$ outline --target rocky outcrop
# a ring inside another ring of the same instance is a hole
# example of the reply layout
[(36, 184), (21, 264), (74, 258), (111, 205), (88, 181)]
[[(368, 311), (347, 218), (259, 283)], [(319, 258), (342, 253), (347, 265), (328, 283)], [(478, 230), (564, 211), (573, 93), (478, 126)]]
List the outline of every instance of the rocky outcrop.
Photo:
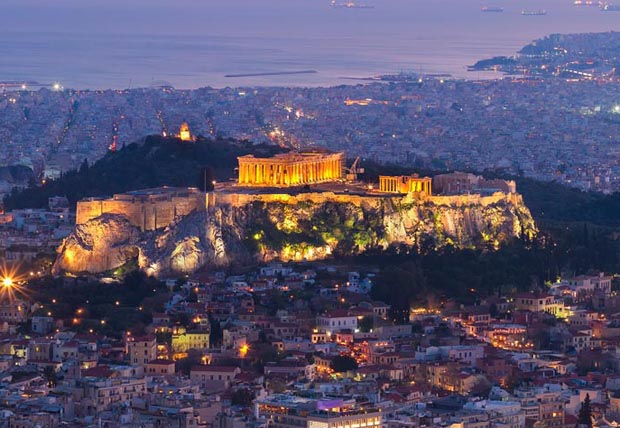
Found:
[(516, 237), (533, 237), (537, 230), (529, 211), (518, 194), (497, 194), (488, 197), (472, 196), (415, 198), (409, 197), (316, 197), (305, 195), (303, 199), (292, 198), (262, 197), (235, 203), (223, 203), (178, 219), (165, 229), (142, 233), (121, 215), (106, 214), (79, 226), (62, 244), (54, 268), (55, 272), (103, 272), (116, 268), (136, 258), (140, 268), (153, 275), (191, 273), (205, 266), (223, 266), (274, 260), (313, 260), (341, 254), (358, 254), (371, 249), (386, 249), (391, 246), (421, 251), (446, 247), (467, 248), (479, 247), (496, 248)]
[(140, 250), (139, 245), (141, 238), (141, 231), (134, 226), (122, 215), (106, 214), (90, 221), (86, 224), (76, 226), (74, 230), (63, 242), (58, 251), (59, 255), (53, 270), (65, 270), (73, 272), (102, 272), (122, 265), (138, 255)]

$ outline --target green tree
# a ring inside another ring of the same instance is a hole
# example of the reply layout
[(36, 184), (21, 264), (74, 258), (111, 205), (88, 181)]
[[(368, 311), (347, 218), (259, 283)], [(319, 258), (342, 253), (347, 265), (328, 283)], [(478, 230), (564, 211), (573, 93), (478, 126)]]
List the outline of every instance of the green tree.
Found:
[(255, 397), (253, 392), (248, 388), (243, 388), (236, 391), (232, 394), (231, 401), (233, 405), (237, 405), (247, 407), (251, 405)]
[(374, 321), (372, 316), (365, 316), (358, 322), (358, 326), (360, 330), (360, 331), (365, 333), (369, 332), (373, 329), (374, 325)]
[(199, 365), (201, 365), (202, 361), (202, 353), (199, 351), (194, 349), (190, 349), (186, 358), (181, 359), (176, 362), (176, 368), (175, 366), (176, 371), (181, 373), (187, 376), (189, 376), (192, 367)]
[(334, 358), (331, 363), (330, 367), (333, 371), (337, 373), (341, 373), (357, 369), (358, 367), (357, 361), (353, 358), (347, 355), (339, 355)]
[(47, 386), (50, 388), (55, 388), (57, 384), (57, 374), (55, 369), (51, 366), (46, 366), (43, 371), (43, 376), (46, 380), (47, 382)]
[(585, 398), (581, 405), (578, 415), (578, 424), (587, 426), (591, 428), (593, 424), (592, 421), (592, 413), (590, 397), (587, 393)]

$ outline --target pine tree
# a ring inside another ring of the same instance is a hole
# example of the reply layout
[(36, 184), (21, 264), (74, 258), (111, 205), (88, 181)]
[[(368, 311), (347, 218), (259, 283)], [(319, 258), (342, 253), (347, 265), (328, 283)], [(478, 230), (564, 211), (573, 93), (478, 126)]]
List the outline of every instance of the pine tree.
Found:
[(578, 414), (578, 425), (583, 426), (592, 427), (592, 412), (590, 398), (588, 393), (586, 396), (582, 404)]
[(89, 159), (85, 158), (80, 166), (79, 170), (79, 174), (82, 175), (87, 175), (89, 170), (89, 165), (88, 160)]

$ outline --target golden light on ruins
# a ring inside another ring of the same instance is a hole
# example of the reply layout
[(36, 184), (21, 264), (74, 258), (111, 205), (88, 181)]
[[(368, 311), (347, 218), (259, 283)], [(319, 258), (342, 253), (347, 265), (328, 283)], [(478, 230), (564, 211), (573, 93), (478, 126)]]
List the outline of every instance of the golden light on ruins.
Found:
[(394, 193), (422, 193), (431, 196), (432, 194), (432, 179), (429, 177), (419, 177), (415, 174), (410, 176), (379, 176), (379, 190), (383, 192)]
[(239, 175), (238, 184), (246, 186), (293, 186), (336, 181), (343, 178), (345, 157), (343, 152), (333, 153), (309, 153), (292, 152), (279, 154), (269, 158), (259, 158), (252, 155), (246, 155), (238, 158), (239, 166)]

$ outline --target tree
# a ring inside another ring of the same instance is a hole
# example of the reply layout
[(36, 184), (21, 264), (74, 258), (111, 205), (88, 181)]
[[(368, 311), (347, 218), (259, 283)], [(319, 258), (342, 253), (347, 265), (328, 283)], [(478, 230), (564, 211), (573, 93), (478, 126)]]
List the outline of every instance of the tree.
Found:
[(373, 329), (374, 323), (373, 317), (371, 316), (365, 316), (367, 317), (363, 317), (359, 322), (358, 320), (358, 326), (361, 332), (365, 333), (369, 332)]
[(199, 351), (194, 349), (190, 349), (186, 358), (181, 359), (176, 362), (175, 367), (176, 372), (179, 372), (189, 377), (191, 370), (191, 368), (195, 366), (201, 365), (202, 361), (202, 353)]
[(209, 317), (209, 322), (211, 327), (210, 334), (210, 341), (211, 347), (216, 347), (222, 344), (223, 336), (223, 331), (219, 321), (218, 321), (209, 314), (208, 319)]
[(339, 355), (334, 358), (331, 363), (330, 367), (333, 371), (337, 373), (341, 373), (349, 371), (356, 370), (358, 367), (357, 361), (353, 358), (347, 355)]
[(82, 175), (87, 175), (89, 170), (89, 164), (87, 158), (85, 158), (81, 164), (79, 170), (79, 174)]
[(55, 369), (51, 366), (45, 366), (44, 370), (43, 371), (43, 376), (46, 380), (47, 382), (47, 386), (50, 388), (55, 388), (57, 384), (57, 374)]
[(247, 407), (251, 405), (255, 397), (253, 391), (248, 388), (243, 388), (236, 391), (232, 394), (231, 401), (233, 405), (237, 405)]
[(588, 393), (585, 398), (581, 405), (578, 415), (578, 425), (584, 425), (590, 428), (592, 427), (592, 412), (590, 398)]

